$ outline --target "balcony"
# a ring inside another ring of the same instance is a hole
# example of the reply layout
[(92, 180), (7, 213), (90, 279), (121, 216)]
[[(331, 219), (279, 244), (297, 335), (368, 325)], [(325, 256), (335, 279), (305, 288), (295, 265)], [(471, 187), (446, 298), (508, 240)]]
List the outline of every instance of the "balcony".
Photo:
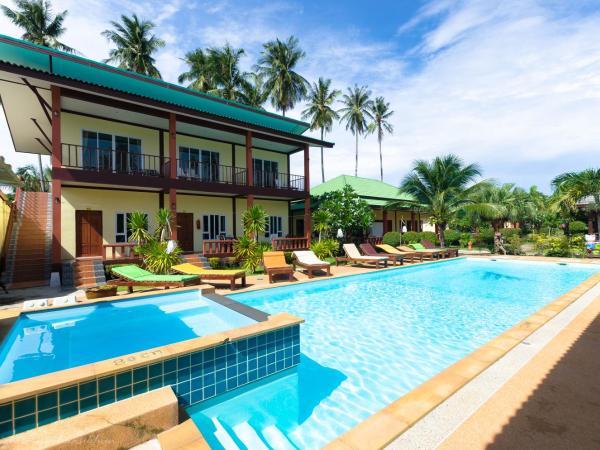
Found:
[[(252, 178), (253, 186), (249, 187), (246, 168), (208, 163), (185, 159), (176, 159), (176, 181), (171, 179), (172, 184), (176, 184), (178, 188), (189, 189), (235, 192), (242, 194), (251, 193), (249, 189), (263, 190), (264, 194), (272, 193), (276, 195), (295, 196), (304, 192), (305, 185), (304, 176), (272, 171), (255, 171)], [(95, 172), (95, 176), (89, 175), (90, 183), (106, 174), (113, 174), (118, 175), (121, 182), (129, 175), (136, 176), (152, 177), (156, 180), (153, 185), (168, 187), (171, 169), (171, 162), (169, 158), (154, 155), (62, 143), (62, 167), (68, 169), (78, 169), (77, 173), (88, 172)], [(147, 182), (139, 181), (144, 186)], [(80, 180), (86, 176), (79, 176)]]

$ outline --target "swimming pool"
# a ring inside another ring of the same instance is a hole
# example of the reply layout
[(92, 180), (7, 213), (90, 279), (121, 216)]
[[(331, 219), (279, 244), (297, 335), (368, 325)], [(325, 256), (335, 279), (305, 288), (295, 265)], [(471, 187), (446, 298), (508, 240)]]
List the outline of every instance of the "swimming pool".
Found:
[(0, 383), (6, 383), (124, 355), (255, 323), (256, 321), (205, 297), (196, 290), (166, 295), (152, 295), (138, 299), (96, 303), (97, 304), (21, 314), (0, 346)]
[(548, 263), (494, 260), (459, 259), (432, 264), (409, 267), (317, 282), (231, 295), (237, 301), (270, 313), (285, 311), (306, 319), (302, 329), (301, 364), (295, 369), (275, 378), (188, 408), (188, 412), (213, 448), (317, 448), (322, 446), (496, 336), (597, 272), (597, 267), (575, 264), (563, 265)]

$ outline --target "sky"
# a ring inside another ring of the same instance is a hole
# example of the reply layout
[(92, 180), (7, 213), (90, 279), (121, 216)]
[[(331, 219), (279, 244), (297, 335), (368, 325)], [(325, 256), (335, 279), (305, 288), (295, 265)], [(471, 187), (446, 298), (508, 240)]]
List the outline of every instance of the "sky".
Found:
[[(297, 70), (312, 83), (320, 77), (331, 78), (333, 86), (345, 92), (350, 85), (368, 86), (373, 98), (382, 95), (393, 109), (393, 134), (383, 137), (384, 181), (398, 186), (414, 161), (454, 152), (466, 162), (480, 164), (484, 177), (528, 187), (534, 185), (549, 193), (552, 178), (562, 172), (598, 166), (600, 142), (600, 0), (412, 0), (367, 2), (361, 1), (250, 1), (218, 0), (212, 1), (54, 0), (54, 11), (69, 10), (63, 41), (87, 57), (99, 60), (106, 58), (110, 47), (101, 34), (119, 15), (135, 13), (156, 23), (156, 32), (167, 44), (155, 57), (164, 79), (173, 83), (185, 68), (182, 58), (187, 50), (229, 44), (246, 50), (242, 69), (251, 71), (266, 41), (295, 35), (306, 53)], [(355, 139), (343, 124), (337, 124), (326, 139), (335, 142), (335, 148), (325, 150), (325, 179), (354, 172)], [(359, 138), (359, 176), (379, 177), (379, 148), (375, 134)], [(0, 117), (0, 147), (7, 160), (16, 166), (38, 160), (34, 156), (14, 153), (4, 118)], [(311, 184), (321, 183), (319, 149), (311, 150)], [(22, 33), (4, 17), (0, 17), (1, 32), (18, 38)], [(301, 156), (292, 158), (292, 172), (302, 173)], [(289, 112), (289, 117), (300, 118), (302, 103)], [(11, 1), (0, 0), (11, 8)]]

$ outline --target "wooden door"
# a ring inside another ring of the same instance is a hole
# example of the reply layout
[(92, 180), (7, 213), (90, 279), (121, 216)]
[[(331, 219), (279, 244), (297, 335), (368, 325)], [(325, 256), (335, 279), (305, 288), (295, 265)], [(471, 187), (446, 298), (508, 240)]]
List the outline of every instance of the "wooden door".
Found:
[(194, 249), (194, 244), (193, 237), (194, 233), (193, 218), (193, 213), (177, 213), (177, 228), (178, 226), (177, 234), (178, 242), (183, 251), (188, 252), (192, 252)]
[(103, 242), (102, 235), (102, 211), (76, 210), (76, 257), (102, 256), (102, 246)]

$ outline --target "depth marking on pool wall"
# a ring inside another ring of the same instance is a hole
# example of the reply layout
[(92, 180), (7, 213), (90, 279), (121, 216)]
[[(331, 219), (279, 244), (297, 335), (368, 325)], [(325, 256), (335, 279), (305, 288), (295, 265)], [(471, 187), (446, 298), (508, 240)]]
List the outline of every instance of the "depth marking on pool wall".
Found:
[(146, 359), (153, 356), (162, 355), (162, 349), (158, 349), (156, 350), (139, 353), (138, 355), (134, 355), (124, 358), (118, 358), (113, 360), (113, 365), (120, 366), (124, 364), (135, 362), (140, 359)]

